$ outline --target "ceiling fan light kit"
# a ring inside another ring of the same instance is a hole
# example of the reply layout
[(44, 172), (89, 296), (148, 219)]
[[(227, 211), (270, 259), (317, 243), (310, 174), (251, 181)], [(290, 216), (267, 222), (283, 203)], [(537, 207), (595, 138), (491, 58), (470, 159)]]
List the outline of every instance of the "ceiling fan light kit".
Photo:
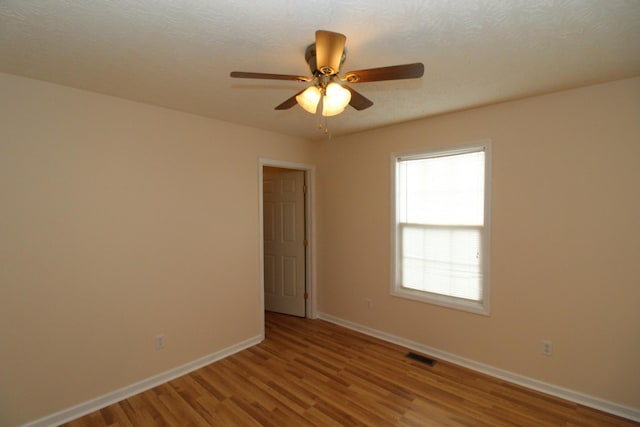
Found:
[(308, 46), (305, 52), (305, 57), (313, 77), (234, 71), (229, 76), (236, 78), (270, 79), (303, 82), (313, 82), (313, 85), (286, 100), (274, 109), (279, 110), (289, 109), (298, 103), (305, 111), (315, 115), (320, 104), (323, 117), (329, 117), (342, 113), (348, 104), (359, 111), (371, 107), (373, 102), (350, 87), (341, 85), (337, 81), (353, 84), (378, 81), (420, 78), (424, 73), (424, 64), (418, 63), (399, 65), (347, 72), (342, 78), (339, 74), (340, 68), (346, 58), (346, 38), (343, 34), (322, 30), (317, 30), (315, 36), (315, 43)]
[(321, 105), (322, 116), (328, 117), (341, 114), (349, 103), (351, 98), (351, 92), (341, 86), (338, 83), (332, 82), (325, 87), (313, 86), (309, 87), (295, 97), (298, 104), (306, 111), (312, 114), (316, 114), (318, 105)]

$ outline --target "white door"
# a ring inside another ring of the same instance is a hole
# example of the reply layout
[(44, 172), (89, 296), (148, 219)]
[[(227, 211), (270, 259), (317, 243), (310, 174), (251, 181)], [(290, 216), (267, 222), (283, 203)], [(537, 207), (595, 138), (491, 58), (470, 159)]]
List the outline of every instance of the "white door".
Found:
[(265, 167), (263, 171), (263, 198), (264, 244), (264, 270), (265, 310), (305, 317), (305, 225), (304, 171)]

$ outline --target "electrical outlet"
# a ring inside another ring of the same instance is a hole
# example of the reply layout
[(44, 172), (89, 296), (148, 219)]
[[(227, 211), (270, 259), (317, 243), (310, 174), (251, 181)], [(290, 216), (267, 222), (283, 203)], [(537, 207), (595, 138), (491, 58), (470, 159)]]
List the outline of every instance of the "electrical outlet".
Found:
[(367, 305), (367, 307), (370, 311), (373, 307), (373, 302), (371, 298), (365, 298), (365, 301)]
[(546, 356), (551, 356), (553, 352), (553, 345), (552, 341), (548, 340), (543, 340), (542, 343), (542, 354)]
[(164, 334), (160, 334), (155, 337), (155, 346), (157, 350), (163, 349), (165, 346), (165, 338)]

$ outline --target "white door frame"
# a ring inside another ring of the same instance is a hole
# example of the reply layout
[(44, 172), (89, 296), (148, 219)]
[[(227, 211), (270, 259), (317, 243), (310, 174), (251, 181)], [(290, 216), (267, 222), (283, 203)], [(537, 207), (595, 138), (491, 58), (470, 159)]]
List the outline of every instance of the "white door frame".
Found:
[(316, 279), (315, 269), (316, 263), (316, 246), (315, 211), (315, 165), (276, 160), (263, 158), (259, 158), (258, 169), (259, 201), (258, 199), (259, 217), (259, 272), (260, 294), (260, 313), (262, 337), (264, 340), (264, 233), (263, 218), (264, 214), (263, 209), (263, 167), (268, 166), (288, 169), (301, 170), (305, 172), (305, 180), (307, 188), (307, 193), (305, 199), (305, 237), (309, 243), (306, 248), (306, 281), (305, 286), (308, 293), (308, 298), (306, 301), (306, 318), (317, 318), (316, 299), (316, 291), (315, 287)]

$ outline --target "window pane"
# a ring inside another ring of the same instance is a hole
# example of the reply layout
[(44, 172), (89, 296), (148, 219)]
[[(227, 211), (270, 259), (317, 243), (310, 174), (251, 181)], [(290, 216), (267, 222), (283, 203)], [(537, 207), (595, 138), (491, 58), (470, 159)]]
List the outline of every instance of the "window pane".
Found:
[(482, 279), (480, 253), (481, 249), (481, 230), (476, 228), (456, 227), (438, 227), (416, 226), (401, 224), (400, 265), (402, 287), (477, 301), (482, 299)]
[(430, 224), (482, 225), (484, 221), (484, 152), (473, 152), (469, 153), (430, 158), (403, 160), (398, 165), (399, 170), (398, 179), (399, 184), (398, 213), (400, 222)]

